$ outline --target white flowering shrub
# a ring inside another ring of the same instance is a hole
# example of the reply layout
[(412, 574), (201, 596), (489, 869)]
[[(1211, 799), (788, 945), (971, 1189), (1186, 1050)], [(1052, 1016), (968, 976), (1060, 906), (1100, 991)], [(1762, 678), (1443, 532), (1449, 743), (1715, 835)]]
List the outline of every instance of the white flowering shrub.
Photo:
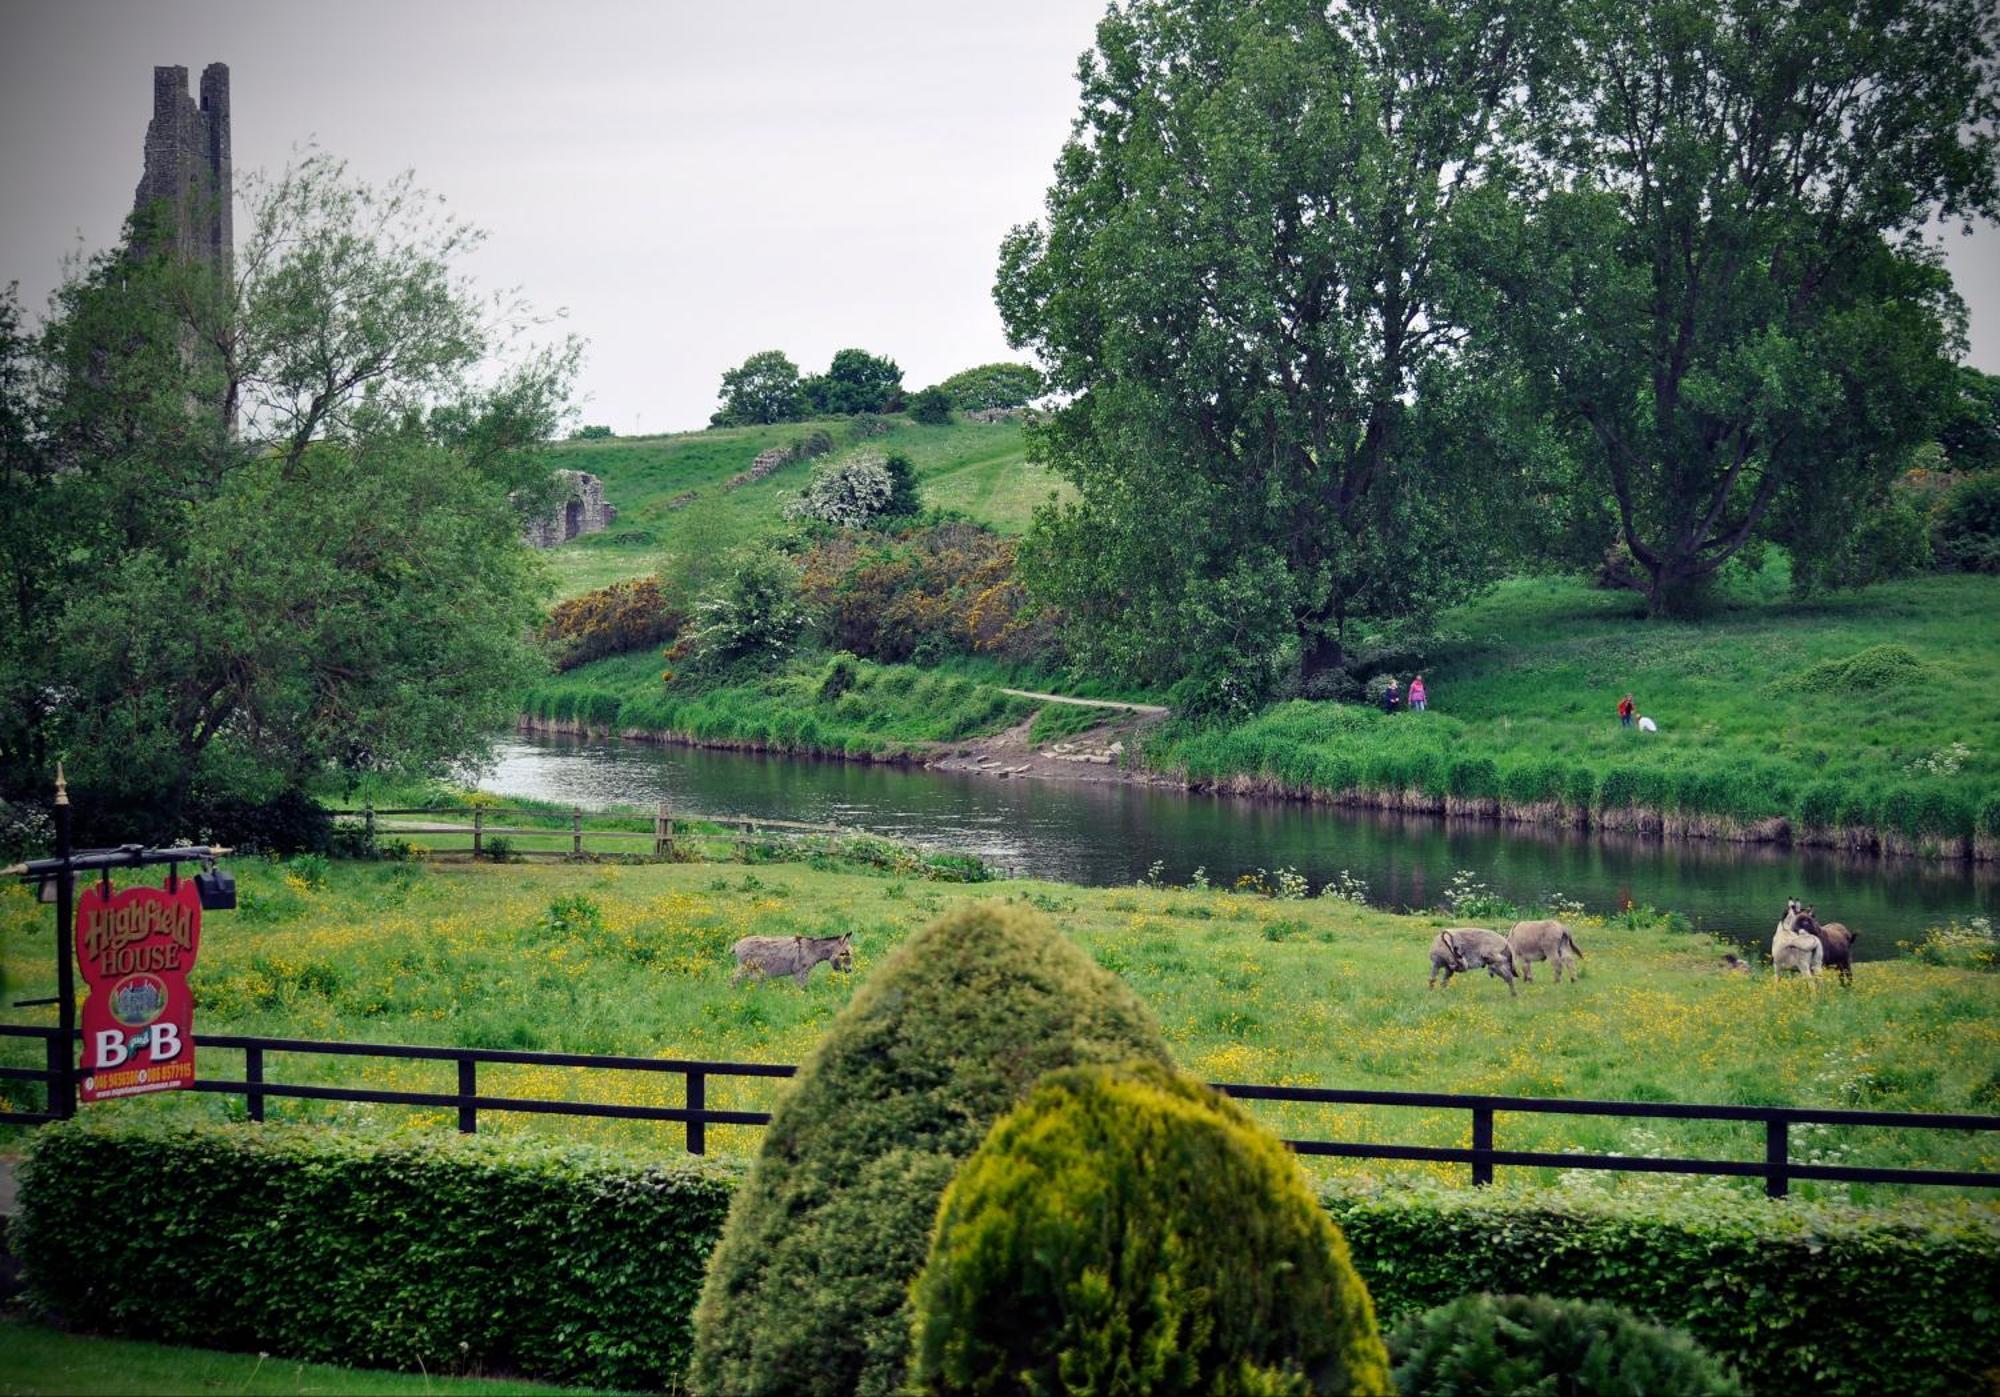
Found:
[(895, 480), (881, 454), (865, 453), (817, 466), (807, 487), (784, 507), (787, 518), (817, 520), (842, 528), (862, 528), (887, 512), (895, 493)]

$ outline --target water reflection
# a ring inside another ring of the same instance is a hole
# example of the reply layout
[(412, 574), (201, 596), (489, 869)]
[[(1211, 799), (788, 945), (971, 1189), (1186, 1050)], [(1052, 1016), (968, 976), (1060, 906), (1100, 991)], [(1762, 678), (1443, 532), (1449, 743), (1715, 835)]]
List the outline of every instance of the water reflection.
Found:
[(1946, 916), (1995, 915), (1994, 867), (1853, 856), (1827, 851), (1694, 841), (1670, 843), (1635, 835), (1472, 823), (1263, 800), (1201, 796), (1124, 785), (1013, 781), (908, 768), (514, 734), (496, 746), (497, 767), (481, 783), (496, 792), (590, 806), (666, 800), (678, 811), (840, 823), (915, 842), (970, 851), (1025, 875), (1103, 886), (1136, 881), (1157, 861), (1168, 881), (1186, 883), (1200, 867), (1219, 885), (1256, 868), (1294, 867), (1319, 886), (1344, 872), (1365, 880), (1376, 905), (1405, 908), (1435, 906), (1459, 869), (1513, 901), (1533, 901), (1554, 890), (1603, 912), (1634, 902), (1675, 909), (1705, 928), (1752, 946), (1763, 946), (1786, 898), (1795, 895), (1863, 932), (1856, 958), (1880, 958)]

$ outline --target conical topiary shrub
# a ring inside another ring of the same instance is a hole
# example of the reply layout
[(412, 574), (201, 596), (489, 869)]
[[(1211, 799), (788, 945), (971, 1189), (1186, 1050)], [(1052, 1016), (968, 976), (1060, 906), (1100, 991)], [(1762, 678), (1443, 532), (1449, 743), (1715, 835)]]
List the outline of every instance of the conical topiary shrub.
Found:
[(1045, 1072), (1085, 1063), (1143, 1059), (1166, 1065), (1169, 1059), (1156, 1024), (1138, 997), (1037, 916), (1024, 910), (986, 903), (950, 913), (909, 940), (877, 969), (832, 1026), (778, 1109), (712, 1258), (696, 1318), (696, 1346), (689, 1377), (693, 1391), (723, 1397), (757, 1394), (889, 1394), (903, 1381), (909, 1344), (908, 1291), (923, 1259), (940, 1198), (958, 1165)]
[(1387, 1358), (1366, 1289), (1352, 1265), (1344, 1239), (1313, 1197), (1295, 1160), (1278, 1140), (1220, 1094), (1155, 1067), (1136, 1064), (1125, 1068), (1083, 1067), (1052, 1075), (999, 1124), (946, 1190), (926, 1265), (914, 1288), (914, 1387), (933, 1393), (1140, 1394), (1380, 1394), (1390, 1391)]

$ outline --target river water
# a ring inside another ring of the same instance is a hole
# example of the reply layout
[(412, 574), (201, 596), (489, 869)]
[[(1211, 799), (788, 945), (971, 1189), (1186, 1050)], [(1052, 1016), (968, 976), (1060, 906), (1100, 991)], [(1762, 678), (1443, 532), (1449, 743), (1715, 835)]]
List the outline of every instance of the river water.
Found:
[(927, 846), (971, 852), (1020, 875), (1099, 886), (1134, 883), (1157, 861), (1165, 881), (1185, 884), (1201, 868), (1218, 885), (1257, 869), (1296, 868), (1318, 887), (1344, 873), (1367, 882), (1369, 903), (1398, 910), (1439, 906), (1455, 874), (1464, 871), (1510, 902), (1530, 903), (1556, 891), (1602, 913), (1636, 902), (1681, 912), (1699, 927), (1762, 948), (1788, 897), (1796, 896), (1861, 932), (1856, 959), (1881, 959), (1940, 920), (2000, 913), (2000, 881), (1993, 866), (1701, 841), (1679, 841), (1399, 815), (1269, 800), (1195, 795), (1125, 784), (1010, 780), (901, 767), (535, 735), (508, 735), (495, 745), (496, 766), (480, 783), (491, 792), (589, 806), (665, 801), (681, 812), (836, 823)]

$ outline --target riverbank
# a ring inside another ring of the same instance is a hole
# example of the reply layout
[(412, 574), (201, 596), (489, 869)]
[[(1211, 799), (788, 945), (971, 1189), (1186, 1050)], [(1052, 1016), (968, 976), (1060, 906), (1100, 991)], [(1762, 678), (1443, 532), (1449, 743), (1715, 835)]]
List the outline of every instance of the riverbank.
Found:
[[(332, 862), (329, 866), (238, 860), (239, 911), (212, 915), (196, 980), (205, 1032), (747, 1061), (798, 1062), (876, 962), (960, 899), (998, 897), (1037, 909), (1148, 1001), (1182, 1065), (1209, 1080), (1694, 1102), (1871, 1105), (1886, 1109), (1990, 1111), (2000, 1107), (2000, 1025), (1991, 1014), (1993, 976), (1909, 959), (1861, 967), (1851, 991), (1722, 972), (1717, 944), (1649, 916), (1576, 921), (1586, 978), (1557, 986), (1540, 974), (1513, 999), (1498, 980), (1470, 976), (1443, 992), (1425, 989), (1428, 946), (1439, 925), (1479, 919), (1394, 915), (1326, 896), (1302, 900), (1188, 887), (1089, 888), (1025, 879), (968, 887), (838, 864), (755, 863), (519, 865)], [(1506, 1126), (1516, 1147), (1669, 1153), (1756, 1148), (1731, 1124), (1523, 1118)], [(743, 935), (825, 936), (854, 935), (855, 974), (816, 970), (807, 985), (731, 986), (729, 945)], [(1463, 1117), (1428, 1119), (1388, 1109), (1259, 1107), (1280, 1130), (1421, 1143), (1462, 1143)], [(494, 1064), (480, 1082), (492, 1094), (668, 1105), (677, 1086), (632, 1077)], [(47, 992), (46, 910), (14, 888), (0, 895), (0, 935), (11, 992), (27, 999)], [(350, 1129), (449, 1131), (446, 1110), (271, 1100), (274, 1120), (338, 1120)], [(431, 1090), (436, 1064), (296, 1059), (283, 1064), (288, 1082), (359, 1076), (387, 1089)], [(660, 1127), (628, 1122), (494, 1114), (486, 1130), (645, 1145)], [(1993, 1142), (1971, 1138), (1865, 1143), (1881, 1162), (1992, 1168)], [(127, 1116), (224, 1117), (232, 1107), (221, 1098), (182, 1093), (100, 1107)], [(715, 1078), (711, 1106), (766, 1110), (773, 1084)], [(1462, 1184), (1461, 1170), (1330, 1161), (1336, 1175), (1428, 1174)], [(713, 1128), (710, 1149), (740, 1155), (754, 1146), (750, 1128)]]
[[(1428, 673), (1431, 711), (1386, 715), (1364, 703), (1290, 700), (1233, 721), (1198, 724), (1143, 714), (1108, 732), (966, 672), (849, 662), (856, 682), (834, 684), (835, 661), (808, 654), (774, 674), (705, 688), (683, 677), (667, 686), (651, 654), (598, 661), (547, 681), (525, 698), (524, 715), (536, 730), (613, 734), (742, 750), (922, 764), (1011, 778), (1118, 780), (1489, 822), (1602, 830), (1662, 839), (1786, 845), (1949, 861), (1991, 862), (2000, 857), (2000, 659), (1987, 617), (2000, 613), (2000, 578), (1934, 575), (1806, 603), (1793, 600), (1777, 575), (1738, 583), (1731, 604), (1698, 624), (1635, 621), (1628, 599), (1560, 579), (1521, 579), (1446, 617), (1440, 638), (1419, 654), (1371, 662), (1385, 670)], [(1619, 694), (1630, 690), (1659, 731), (1620, 727), (1613, 713)]]

